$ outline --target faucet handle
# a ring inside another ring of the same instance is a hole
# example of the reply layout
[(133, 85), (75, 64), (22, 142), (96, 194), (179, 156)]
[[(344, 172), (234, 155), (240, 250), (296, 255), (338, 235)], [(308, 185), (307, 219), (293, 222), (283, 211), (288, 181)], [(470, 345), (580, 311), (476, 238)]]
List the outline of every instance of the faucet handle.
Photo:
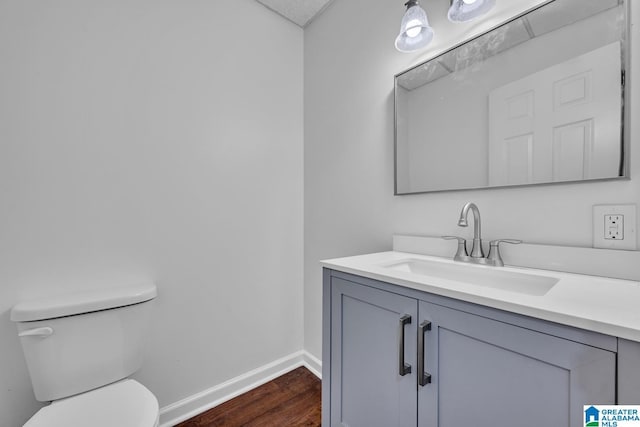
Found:
[(522, 240), (516, 239), (496, 239), (498, 240), (494, 240), (490, 241), (490, 245), (493, 246), (497, 246), (501, 243), (515, 244), (519, 244), (523, 242)]
[(467, 257), (468, 253), (466, 247), (466, 239), (456, 236), (442, 236), (441, 235), (442, 239), (449, 240), (457, 240), (458, 242), (458, 246), (457, 251), (454, 257), (454, 261), (456, 259), (460, 259), (463, 257)]
[(510, 239), (498, 239), (496, 240), (490, 241), (490, 248), (489, 253), (487, 257), (488, 263), (500, 267), (505, 265), (502, 259), (500, 254), (499, 247), (500, 243), (517, 244), (522, 243), (522, 240)]

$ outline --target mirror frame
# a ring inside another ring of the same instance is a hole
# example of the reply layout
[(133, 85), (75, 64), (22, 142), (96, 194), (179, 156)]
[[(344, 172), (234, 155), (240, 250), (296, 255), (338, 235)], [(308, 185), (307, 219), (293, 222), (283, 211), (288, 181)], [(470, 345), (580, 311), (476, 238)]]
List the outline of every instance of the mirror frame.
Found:
[(517, 20), (526, 15), (552, 3), (561, 2), (566, 0), (546, 0), (541, 3), (522, 12), (472, 37), (466, 39), (394, 75), (394, 196), (477, 190), (487, 190), (545, 186), (588, 183), (611, 181), (627, 181), (631, 179), (630, 172), (630, 126), (626, 125), (630, 123), (629, 92), (629, 81), (631, 65), (630, 58), (632, 49), (631, 36), (631, 0), (624, 0), (624, 26), (622, 42), (622, 57), (621, 61), (622, 71), (621, 106), (622, 111), (620, 135), (621, 150), (620, 175), (608, 178), (597, 178), (581, 180), (547, 182), (498, 186), (483, 186), (436, 190), (429, 190), (410, 192), (398, 192), (398, 78), (402, 75), (441, 57), (462, 46), (486, 35)]

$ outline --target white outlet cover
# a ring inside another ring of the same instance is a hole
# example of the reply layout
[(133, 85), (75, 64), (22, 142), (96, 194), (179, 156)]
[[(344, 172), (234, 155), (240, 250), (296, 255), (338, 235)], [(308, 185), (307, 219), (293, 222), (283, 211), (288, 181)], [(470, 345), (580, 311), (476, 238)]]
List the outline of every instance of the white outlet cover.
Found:
[[(631, 204), (627, 205), (593, 205), (593, 248), (615, 249), (628, 250), (637, 250), (637, 243), (636, 230), (637, 228), (636, 205)], [(615, 239), (605, 239), (605, 215), (624, 215), (624, 232), (623, 239), (619, 240)]]

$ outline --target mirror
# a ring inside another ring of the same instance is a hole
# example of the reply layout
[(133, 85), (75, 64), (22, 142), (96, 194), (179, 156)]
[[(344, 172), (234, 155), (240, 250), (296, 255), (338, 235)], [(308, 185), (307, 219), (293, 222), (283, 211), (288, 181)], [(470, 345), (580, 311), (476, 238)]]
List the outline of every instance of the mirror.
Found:
[(397, 75), (395, 79), (395, 194), (401, 194), (595, 180), (625, 177), (627, 169), (623, 134), (624, 98), (628, 7), (625, 0), (554, 0), (546, 3), (478, 37)]

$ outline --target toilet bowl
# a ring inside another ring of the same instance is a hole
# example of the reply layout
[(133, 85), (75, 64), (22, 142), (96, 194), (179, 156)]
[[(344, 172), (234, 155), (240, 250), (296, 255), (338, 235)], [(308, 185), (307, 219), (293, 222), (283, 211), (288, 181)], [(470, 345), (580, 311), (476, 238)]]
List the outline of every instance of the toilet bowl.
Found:
[(127, 379), (101, 388), (56, 401), (37, 412), (23, 427), (158, 427), (159, 409), (157, 400), (151, 392), (139, 383), (133, 380)]
[(36, 400), (52, 403), (38, 411), (24, 426), (29, 427), (157, 427), (159, 415), (158, 401), (151, 391), (138, 382), (127, 378), (140, 368), (143, 360), (142, 342), (147, 333), (152, 303), (157, 294), (156, 287), (152, 282), (133, 285), (87, 291), (22, 302), (14, 306), (10, 317), (16, 324)]

